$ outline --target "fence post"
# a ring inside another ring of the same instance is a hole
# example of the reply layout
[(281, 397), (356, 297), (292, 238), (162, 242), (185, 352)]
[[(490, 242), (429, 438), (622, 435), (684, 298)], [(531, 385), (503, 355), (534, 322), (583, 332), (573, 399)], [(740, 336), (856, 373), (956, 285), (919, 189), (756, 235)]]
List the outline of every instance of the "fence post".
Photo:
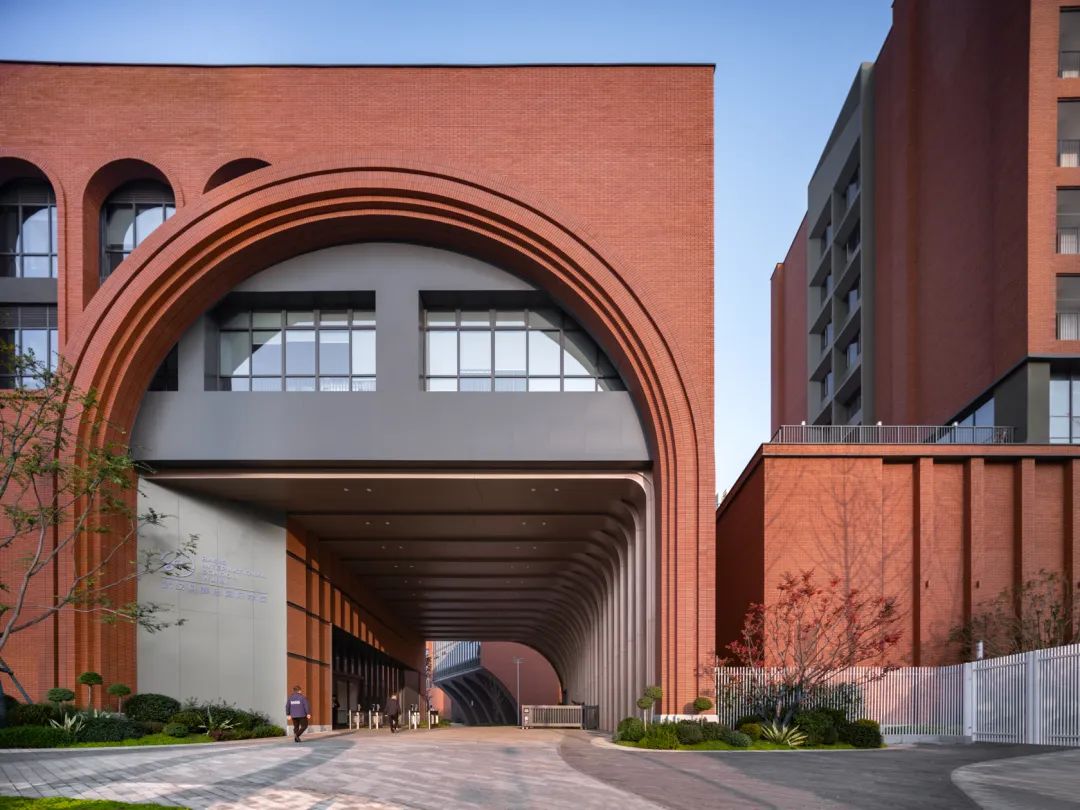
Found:
[(1021, 714), (1023, 725), (1023, 741), (1030, 744), (1038, 743), (1037, 737), (1036, 718), (1038, 714), (1036, 710), (1037, 700), (1037, 668), (1035, 664), (1035, 657), (1038, 653), (1026, 653), (1022, 655), (1024, 684), (1024, 699)]
[(971, 662), (965, 662), (963, 666), (961, 683), (962, 703), (962, 735), (974, 741), (976, 726), (976, 682), (974, 670), (975, 665)]

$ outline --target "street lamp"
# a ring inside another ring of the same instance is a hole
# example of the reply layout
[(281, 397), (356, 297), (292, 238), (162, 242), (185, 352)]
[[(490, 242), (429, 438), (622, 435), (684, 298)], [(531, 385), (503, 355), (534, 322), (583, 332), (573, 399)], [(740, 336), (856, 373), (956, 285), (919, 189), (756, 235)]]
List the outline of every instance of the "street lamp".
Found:
[(523, 725), (522, 724), (520, 694), (520, 666), (524, 659), (516, 656), (512, 659), (516, 667), (516, 699), (518, 714), (519, 726)]

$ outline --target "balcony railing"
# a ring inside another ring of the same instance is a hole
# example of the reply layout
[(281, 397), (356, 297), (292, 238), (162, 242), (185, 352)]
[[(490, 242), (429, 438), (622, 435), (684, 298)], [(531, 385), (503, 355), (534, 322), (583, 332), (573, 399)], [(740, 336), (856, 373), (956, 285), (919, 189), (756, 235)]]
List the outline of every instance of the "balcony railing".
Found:
[(1058, 167), (1080, 167), (1080, 139), (1065, 139), (1058, 141)]
[(1080, 51), (1060, 51), (1059, 56), (1059, 76), (1063, 78), (1080, 78)]
[(1059, 254), (1074, 255), (1080, 253), (1080, 227), (1067, 227), (1059, 226), (1057, 230), (1056, 251)]
[(1057, 315), (1057, 339), (1062, 340), (1080, 340), (1080, 312), (1059, 312)]
[(1014, 442), (1015, 428), (1006, 426), (916, 425), (784, 425), (773, 435), (771, 442), (781, 444), (901, 444), (1010, 444)]

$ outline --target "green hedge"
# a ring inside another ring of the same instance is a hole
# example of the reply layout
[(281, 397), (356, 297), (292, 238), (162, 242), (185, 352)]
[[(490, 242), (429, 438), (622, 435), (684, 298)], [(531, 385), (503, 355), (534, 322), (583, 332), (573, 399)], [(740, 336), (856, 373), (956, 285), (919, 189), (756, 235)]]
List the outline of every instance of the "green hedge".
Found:
[(883, 741), (879, 724), (874, 720), (862, 718), (844, 725), (840, 730), (839, 736), (842, 741), (849, 743), (857, 748), (881, 748)]
[(70, 734), (62, 729), (55, 728), (50, 726), (17, 726), (0, 729), (0, 748), (49, 748), (67, 745), (74, 741)]
[(658, 750), (674, 750), (678, 748), (679, 740), (674, 724), (665, 723), (650, 725), (640, 742), (640, 747)]
[(251, 738), (264, 738), (285, 736), (286, 732), (284, 728), (280, 726), (269, 724), (261, 724), (252, 729), (251, 734)]
[(706, 722), (702, 724), (703, 739), (707, 741), (716, 741), (721, 740), (723, 735), (728, 729), (722, 724), (714, 722)]
[(616, 740), (622, 741), (635, 742), (640, 741), (645, 734), (646, 729), (643, 721), (639, 718), (630, 716), (625, 718), (619, 722), (616, 732)]
[(17, 704), (9, 709), (7, 720), (9, 726), (50, 726), (50, 720), (59, 719), (59, 714), (53, 704)]
[(675, 730), (679, 743), (683, 745), (691, 745), (702, 742), (704, 738), (703, 730), (700, 724), (694, 721), (681, 721), (676, 724)]
[(126, 715), (133, 720), (140, 721), (169, 722), (171, 716), (178, 712), (181, 707), (179, 701), (165, 695), (150, 693), (132, 695), (124, 703), (124, 710)]
[(187, 726), (177, 722), (171, 722), (164, 726), (163, 733), (171, 737), (178, 738), (183, 738), (188, 736), (189, 730)]
[(736, 748), (749, 748), (753, 743), (752, 739), (746, 734), (740, 731), (729, 731), (723, 736), (722, 741)]
[(120, 715), (103, 715), (95, 717), (86, 717), (82, 729), (76, 734), (78, 742), (117, 742), (129, 739), (137, 739), (144, 736), (143, 729), (135, 721), (128, 717)]

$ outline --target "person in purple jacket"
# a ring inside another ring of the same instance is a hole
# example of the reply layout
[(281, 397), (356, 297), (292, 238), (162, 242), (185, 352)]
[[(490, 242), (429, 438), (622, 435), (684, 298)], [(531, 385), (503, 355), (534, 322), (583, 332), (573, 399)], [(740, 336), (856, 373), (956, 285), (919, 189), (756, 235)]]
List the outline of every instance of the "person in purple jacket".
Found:
[(296, 743), (301, 743), (301, 736), (307, 728), (311, 717), (309, 704), (300, 685), (295, 685), (292, 693), (287, 700), (286, 709), (287, 717), (291, 719), (293, 724), (294, 738)]

